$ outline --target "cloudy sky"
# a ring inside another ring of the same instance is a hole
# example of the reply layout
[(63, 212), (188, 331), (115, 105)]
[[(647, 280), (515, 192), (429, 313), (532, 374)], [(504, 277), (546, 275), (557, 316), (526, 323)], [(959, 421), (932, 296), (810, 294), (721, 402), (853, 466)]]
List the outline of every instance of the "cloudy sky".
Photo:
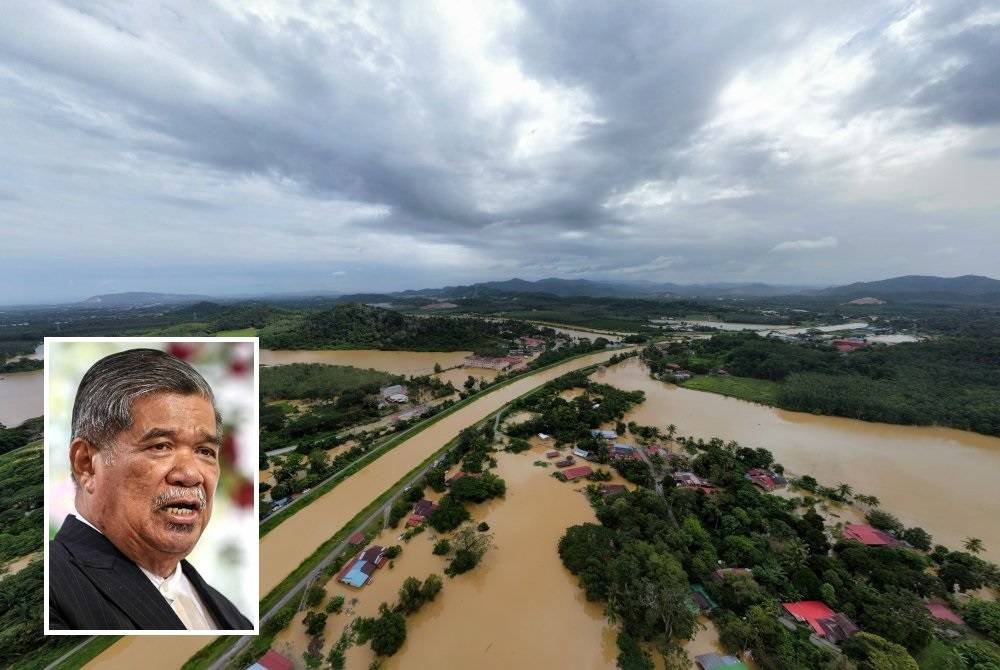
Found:
[(349, 291), (415, 288), (519, 276), (694, 282), (745, 281), (824, 284), (908, 274), (1000, 274), (1000, 3), (954, 2), (500, 2), (257, 2), (48, 2), (5, 2), (0, 32), (0, 303), (83, 298), (94, 293), (145, 290), (231, 294), (308, 290)]

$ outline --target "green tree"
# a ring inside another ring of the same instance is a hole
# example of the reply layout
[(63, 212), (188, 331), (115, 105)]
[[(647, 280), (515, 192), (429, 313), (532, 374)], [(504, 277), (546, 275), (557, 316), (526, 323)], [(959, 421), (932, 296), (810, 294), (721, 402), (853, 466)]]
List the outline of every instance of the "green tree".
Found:
[(842, 644), (842, 649), (846, 655), (857, 663), (859, 670), (919, 670), (917, 663), (904, 647), (889, 641), (877, 635), (860, 631)]
[(421, 589), (421, 581), (413, 577), (409, 577), (404, 580), (398, 594), (398, 601), (397, 610), (407, 615), (411, 614), (419, 610), (425, 601)]
[(372, 650), (379, 656), (390, 656), (396, 653), (406, 640), (406, 623), (404, 615), (389, 609), (383, 602), (380, 608), (380, 616), (372, 621), (370, 627), (370, 637)]
[(314, 607), (320, 604), (326, 595), (326, 591), (321, 585), (311, 585), (306, 594), (305, 603), (307, 607)]
[(439, 575), (431, 574), (425, 580), (421, 588), (421, 594), (425, 602), (432, 602), (443, 587), (443, 580)]
[(964, 540), (963, 547), (969, 552), (973, 554), (978, 554), (985, 550), (981, 539), (973, 537), (969, 537)]
[(308, 611), (303, 621), (306, 628), (306, 632), (311, 636), (318, 635), (323, 632), (328, 616), (325, 612), (318, 612)]
[(446, 539), (440, 539), (434, 546), (432, 552), (435, 555), (447, 555), (451, 550), (451, 546), (450, 542)]

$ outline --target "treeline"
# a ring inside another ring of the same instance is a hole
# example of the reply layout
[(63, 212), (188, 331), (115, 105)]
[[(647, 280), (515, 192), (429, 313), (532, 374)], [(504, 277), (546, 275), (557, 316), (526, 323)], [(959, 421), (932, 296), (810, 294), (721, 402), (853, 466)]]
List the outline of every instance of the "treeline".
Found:
[(286, 365), (262, 367), (260, 371), (260, 393), (264, 400), (269, 401), (279, 399), (312, 399), (331, 398), (349, 389), (359, 389), (371, 393), (377, 393), (380, 387), (405, 381), (402, 377), (371, 369), (362, 369), (350, 366), (316, 364), (308, 363), (294, 363)]
[[(797, 512), (798, 502), (760, 493), (744, 476), (748, 468), (772, 465), (770, 453), (712, 439), (686, 466), (710, 480), (719, 489), (713, 494), (674, 486), (672, 478), (664, 479), (664, 497), (642, 488), (606, 499), (593, 487), (590, 494), (600, 523), (571, 526), (558, 545), (564, 565), (577, 575), (588, 600), (601, 601), (622, 627), (620, 667), (652, 668), (651, 661), (635, 642), (652, 642), (668, 659), (682, 657), (682, 643), (695, 633), (695, 614), (687, 607), (692, 584), (700, 583), (720, 606), (712, 615), (724, 648), (737, 654), (750, 649), (757, 664), (766, 670), (833, 669), (841, 659), (809, 642), (806, 629), (790, 630), (778, 622), (782, 603), (800, 600), (819, 600), (853, 620), (864, 633), (841, 648), (859, 667), (914, 668), (913, 654), (931, 645), (934, 625), (923, 603), (926, 598), (948, 599), (955, 584), (962, 592), (1000, 583), (998, 568), (972, 555), (938, 546), (929, 554), (903, 548), (867, 547), (857, 542), (837, 541), (831, 547), (824, 519), (814, 506), (818, 500), (807, 501), (804, 515)], [(721, 566), (751, 570), (718, 578), (714, 573)], [(884, 665), (866, 665), (882, 652)], [(995, 653), (988, 646), (978, 651)]]
[(0, 364), (0, 373), (14, 373), (41, 370), (44, 365), (43, 361), (34, 359), (19, 359)]
[(674, 343), (664, 351), (649, 346), (642, 355), (655, 374), (661, 374), (672, 361), (694, 372), (703, 374), (722, 367), (732, 375), (782, 382), (776, 394), (776, 405), (788, 409), (874, 421), (915, 425), (940, 425), (1000, 436), (1000, 338), (947, 338), (890, 346), (872, 346), (844, 355), (822, 345), (802, 345), (763, 338), (753, 333), (724, 334), (688, 344)]
[[(31, 442), (42, 438), (44, 422), (42, 417), (37, 417), (32, 419), (28, 419), (18, 426), (13, 428), (7, 428), (0, 423), (0, 454), (4, 454), (26, 445)], [(2, 478), (0, 482), (4, 482), (4, 487), (8, 486)]]
[(361, 304), (345, 304), (328, 310), (307, 314), (294, 324), (263, 328), (260, 334), (262, 346), (276, 349), (367, 348), (372, 349), (423, 351), (488, 350), (501, 347), (506, 350), (510, 341), (517, 337), (535, 333), (536, 329), (529, 324), (516, 321), (491, 321), (470, 318), (424, 317), (406, 316), (395, 311)]

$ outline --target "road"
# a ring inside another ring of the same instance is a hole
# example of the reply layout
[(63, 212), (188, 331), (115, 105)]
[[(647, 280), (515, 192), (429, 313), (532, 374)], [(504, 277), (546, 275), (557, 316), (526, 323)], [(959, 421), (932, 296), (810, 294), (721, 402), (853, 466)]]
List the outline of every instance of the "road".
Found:
[[(371, 462), (286, 520), (261, 539), (260, 553), (261, 561), (260, 594), (268, 593), (330, 537), (343, 529), (359, 510), (398, 482), (467, 427), (492, 414), (512, 400), (563, 374), (604, 362), (622, 350), (606, 350), (570, 360), (487, 392), (403, 442), (390, 452)], [(183, 636), (166, 638), (149, 636), (126, 638), (118, 642), (87, 666), (96, 670), (131, 670), (136, 667), (152, 670), (174, 668), (212, 640), (206, 637)], [(307, 582), (303, 579), (295, 589), (301, 589)], [(374, 515), (385, 514), (381, 505)]]

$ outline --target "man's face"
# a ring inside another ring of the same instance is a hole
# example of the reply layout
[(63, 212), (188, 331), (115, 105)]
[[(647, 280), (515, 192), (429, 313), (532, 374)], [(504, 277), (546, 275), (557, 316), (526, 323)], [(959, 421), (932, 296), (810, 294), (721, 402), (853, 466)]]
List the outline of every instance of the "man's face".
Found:
[(182, 559), (191, 552), (210, 520), (214, 494), (219, 475), (218, 440), (214, 410), (212, 402), (203, 396), (160, 393), (139, 398), (132, 406), (132, 426), (118, 435), (112, 463), (106, 464), (102, 455), (96, 459), (92, 501), (103, 532), (123, 551), (141, 564), (152, 564), (170, 558)]

